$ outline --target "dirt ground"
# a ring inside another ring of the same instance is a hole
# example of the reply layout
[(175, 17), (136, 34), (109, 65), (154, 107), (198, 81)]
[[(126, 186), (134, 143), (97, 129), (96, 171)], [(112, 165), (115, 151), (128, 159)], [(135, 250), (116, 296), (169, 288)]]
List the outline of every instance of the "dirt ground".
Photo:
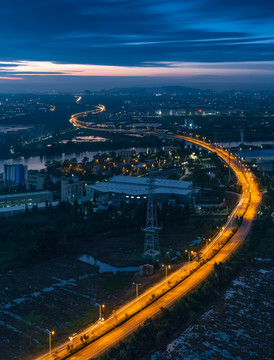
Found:
[(72, 258), (59, 258), (38, 265), (34, 265), (24, 269), (16, 269), (0, 276), (1, 287), (0, 292), (0, 360), (8, 360), (31, 359), (30, 354), (36, 354), (46, 352), (48, 347), (48, 329), (54, 330), (56, 334), (52, 338), (53, 346), (87, 325), (96, 321), (98, 317), (98, 303), (106, 302), (106, 317), (110, 314), (112, 310), (117, 308), (127, 301), (135, 296), (135, 289), (131, 282), (136, 281), (143, 284), (140, 288), (140, 293), (153, 283), (165, 276), (161, 270), (151, 277), (139, 277), (137, 273), (131, 272), (125, 274), (127, 282), (116, 289), (110, 290), (104, 287), (105, 282), (111, 283), (115, 276), (111, 273), (95, 273), (93, 266)]
[(7, 360), (23, 359), (25, 354), (34, 350), (39, 351), (45, 349), (48, 339), (47, 329), (55, 329), (58, 338), (60, 338), (59, 329), (62, 329), (62, 337), (66, 336), (65, 330), (69, 333), (73, 331), (75, 320), (75, 313), (79, 322), (78, 326), (82, 325), (80, 319), (90, 313), (94, 312), (95, 308), (93, 299), (94, 293), (94, 288), (93, 283), (94, 273), (93, 269), (90, 265), (66, 258), (60, 258), (38, 265), (31, 266), (25, 269), (20, 269), (14, 270), (0, 276), (1, 287), (0, 292), (0, 342), (1, 346), (0, 359)]
[(182, 334), (168, 345), (165, 351), (154, 354), (150, 360), (194, 360), (198, 359), (211, 360), (269, 360), (273, 359), (273, 329), (271, 321), (274, 305), (272, 293), (273, 289), (274, 271), (273, 262), (269, 259), (265, 259), (257, 258), (255, 268), (245, 270), (242, 275), (235, 279), (220, 300), (218, 304), (214, 306), (200, 317), (194, 324), (189, 326)]

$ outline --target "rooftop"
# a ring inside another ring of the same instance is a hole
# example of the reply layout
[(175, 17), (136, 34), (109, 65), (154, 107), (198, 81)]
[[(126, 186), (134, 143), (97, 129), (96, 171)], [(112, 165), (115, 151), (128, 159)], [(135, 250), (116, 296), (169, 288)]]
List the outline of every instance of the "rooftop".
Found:
[(240, 157), (243, 158), (270, 158), (268, 159), (274, 158), (274, 150), (270, 149), (263, 149), (261, 150), (255, 150), (243, 151), (239, 152)]
[[(135, 177), (119, 175), (112, 178), (107, 182), (102, 182), (92, 185), (87, 186), (96, 191), (108, 193), (115, 193), (126, 194), (134, 196), (143, 196), (148, 194), (148, 182), (149, 178), (145, 177)], [(192, 192), (192, 182), (186, 181), (171, 180), (161, 179), (155, 179), (154, 185), (155, 187), (155, 194), (168, 194), (187, 195)]]
[[(123, 184), (134, 185), (138, 185), (146, 188), (147, 190), (149, 179), (148, 177), (137, 177), (131, 176), (119, 175), (111, 178), (108, 182), (110, 183)], [(155, 178), (154, 180), (154, 184), (156, 188), (159, 187), (182, 189), (192, 189), (192, 182), (190, 181), (186, 181), (172, 180)]]
[(38, 196), (42, 195), (51, 194), (52, 192), (46, 190), (44, 191), (36, 192), (32, 192), (16, 193), (10, 194), (0, 195), (0, 199), (11, 198), (25, 197), (30, 196)]

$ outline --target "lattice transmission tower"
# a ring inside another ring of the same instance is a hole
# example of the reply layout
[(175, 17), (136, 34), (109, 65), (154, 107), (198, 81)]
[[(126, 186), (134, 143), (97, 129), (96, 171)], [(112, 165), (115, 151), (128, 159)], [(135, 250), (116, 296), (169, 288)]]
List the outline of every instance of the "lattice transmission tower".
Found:
[(148, 183), (148, 189), (147, 210), (146, 223), (146, 227), (141, 229), (145, 232), (144, 254), (143, 252), (143, 257), (150, 257), (154, 258), (160, 255), (159, 232), (162, 228), (158, 226), (157, 215), (157, 206), (155, 196), (155, 179), (149, 176)]

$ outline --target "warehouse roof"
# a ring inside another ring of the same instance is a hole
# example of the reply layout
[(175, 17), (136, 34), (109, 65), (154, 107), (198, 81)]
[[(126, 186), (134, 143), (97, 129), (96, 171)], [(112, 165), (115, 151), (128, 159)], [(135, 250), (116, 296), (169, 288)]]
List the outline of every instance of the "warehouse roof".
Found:
[(245, 151), (239, 152), (240, 157), (245, 158), (273, 158), (274, 156), (274, 150), (270, 149), (264, 149), (260, 150), (255, 150)]
[[(139, 177), (129, 176), (119, 175), (113, 177), (108, 181), (112, 183), (123, 184), (133, 185), (134, 184), (148, 188), (149, 177)], [(192, 187), (192, 183), (191, 181), (187, 181), (171, 180), (155, 178), (154, 183), (155, 187), (165, 187), (169, 188), (186, 189), (191, 189)]]
[(0, 195), (0, 199), (4, 199), (21, 198), (35, 196), (45, 195), (52, 194), (52, 192), (45, 190), (46, 191), (30, 192), (19, 193), (15, 193)]
[[(89, 188), (99, 192), (111, 193), (117, 193), (130, 195), (135, 196), (143, 196), (148, 194), (148, 177), (136, 177), (126, 176), (120, 175), (122, 176), (116, 176), (112, 178), (107, 182), (103, 182), (96, 184), (88, 186)], [(181, 181), (173, 180), (159, 179), (155, 179), (154, 185), (155, 187), (154, 194), (168, 194), (187, 195), (192, 192), (192, 182)]]

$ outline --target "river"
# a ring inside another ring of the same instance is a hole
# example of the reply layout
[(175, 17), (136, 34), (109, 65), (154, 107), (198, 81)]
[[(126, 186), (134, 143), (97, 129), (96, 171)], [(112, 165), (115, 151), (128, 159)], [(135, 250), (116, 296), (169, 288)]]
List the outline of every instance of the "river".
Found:
[[(264, 140), (260, 141), (245, 141), (244, 144), (246, 146), (255, 146), (272, 145), (272, 146), (274, 145), (274, 141), (268, 140)], [(230, 142), (218, 142), (219, 145), (228, 148), (235, 148), (240, 146), (241, 144), (240, 140), (239, 142), (232, 141)]]
[[(28, 166), (28, 170), (40, 170), (44, 168), (46, 161), (53, 161), (51, 160), (59, 161), (63, 161), (66, 159), (76, 158), (80, 162), (84, 157), (88, 157), (91, 161), (97, 153), (109, 153), (113, 151), (116, 152), (121, 151), (119, 150), (96, 151), (88, 151), (77, 153), (62, 153), (61, 155), (49, 156), (41, 156), (25, 157), (21, 157), (17, 159), (6, 159), (4, 160), (0, 159), (0, 173), (4, 172), (4, 163), (8, 162), (16, 164), (23, 164)], [(146, 152), (148, 148), (141, 147), (137, 147), (136, 150), (137, 153), (142, 151)], [(154, 147), (153, 150), (154, 152)], [(132, 149), (127, 149), (130, 150)]]

